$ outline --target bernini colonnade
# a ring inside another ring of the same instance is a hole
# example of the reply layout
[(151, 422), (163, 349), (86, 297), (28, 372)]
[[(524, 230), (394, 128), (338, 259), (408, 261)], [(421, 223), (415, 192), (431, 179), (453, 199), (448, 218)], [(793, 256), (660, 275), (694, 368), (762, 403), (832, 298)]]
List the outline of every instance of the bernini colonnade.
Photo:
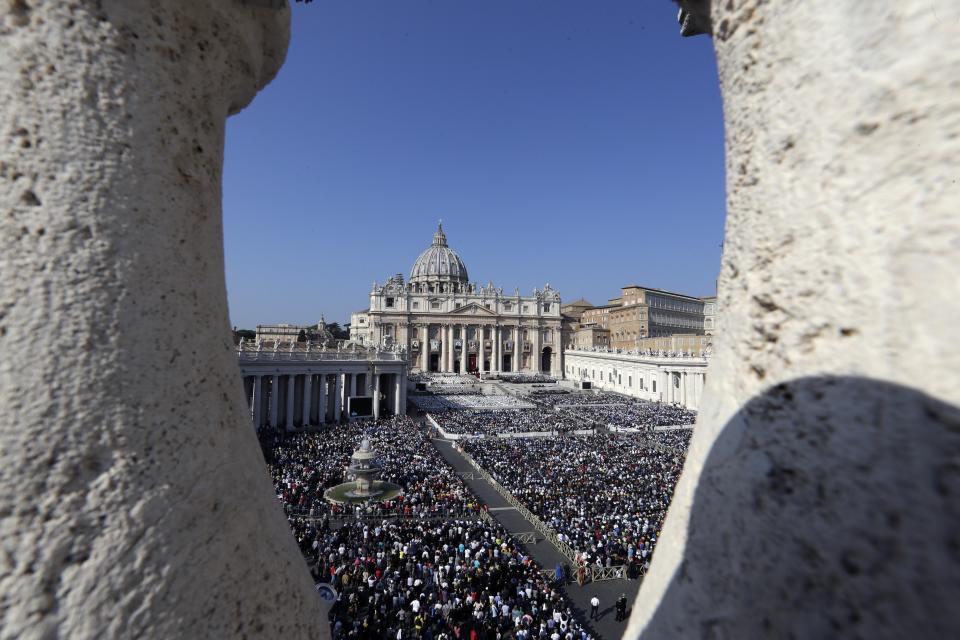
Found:
[[(292, 430), (337, 422), (345, 418), (367, 416), (378, 418), (383, 414), (405, 414), (407, 362), (399, 350), (366, 349), (338, 350), (305, 343), (287, 343), (265, 348), (261, 345), (240, 344), (237, 351), (248, 406), (255, 428), (267, 426)], [(352, 398), (371, 398), (372, 406), (369, 412), (350, 411)]]

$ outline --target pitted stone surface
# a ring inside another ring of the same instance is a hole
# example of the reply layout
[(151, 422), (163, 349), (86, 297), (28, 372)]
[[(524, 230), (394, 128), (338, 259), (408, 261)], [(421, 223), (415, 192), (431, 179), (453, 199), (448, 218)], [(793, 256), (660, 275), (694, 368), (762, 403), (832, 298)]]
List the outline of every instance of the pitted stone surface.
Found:
[(956, 46), (960, 8), (888, 1), (863, 4), (831, 1), (716, 0), (712, 4), (712, 26), (724, 101), (727, 155), (728, 215), (719, 293), (723, 332), (718, 336), (699, 422), (652, 567), (640, 591), (626, 637), (946, 637), (960, 625), (954, 603), (960, 598), (960, 520), (957, 505), (960, 434), (960, 351), (952, 346), (960, 305), (960, 199), (956, 170), (960, 163), (960, 51)]
[(211, 0), (119, 0), (58, 2), (10, 0), (0, 10), (0, 132), (5, 138), (0, 165), (0, 439), (0, 636), (5, 638), (86, 637), (326, 637), (329, 628), (302, 560), (278, 510), (246, 412), (228, 328), (222, 247), (220, 189), (225, 116), (244, 107), (275, 74), (284, 58), (289, 34), (289, 10), (260, 3)]

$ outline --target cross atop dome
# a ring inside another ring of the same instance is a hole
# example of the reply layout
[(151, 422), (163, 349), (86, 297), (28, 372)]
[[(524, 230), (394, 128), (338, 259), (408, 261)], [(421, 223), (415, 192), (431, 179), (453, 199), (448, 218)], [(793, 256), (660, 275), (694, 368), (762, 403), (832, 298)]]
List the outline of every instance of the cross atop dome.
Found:
[(432, 246), (437, 246), (444, 247), (448, 246), (446, 237), (442, 228), (442, 220), (438, 222), (438, 227), (433, 239)]

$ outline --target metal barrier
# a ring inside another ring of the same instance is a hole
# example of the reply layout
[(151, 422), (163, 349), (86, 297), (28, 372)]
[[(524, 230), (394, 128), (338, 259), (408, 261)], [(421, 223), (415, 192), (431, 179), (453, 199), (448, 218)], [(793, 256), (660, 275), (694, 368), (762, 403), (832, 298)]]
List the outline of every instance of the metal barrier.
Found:
[[(476, 470), (476, 475), (485, 480), (509, 503), (518, 510), (521, 515), (528, 520), (543, 537), (551, 542), (570, 563), (576, 566), (577, 562), (577, 554), (573, 548), (560, 539), (556, 531), (544, 523), (475, 461), (465, 450), (458, 450)], [(587, 577), (592, 581), (598, 581), (628, 578), (626, 565), (617, 565), (609, 567), (601, 567), (594, 565), (583, 565)], [(528, 536), (535, 537), (534, 532), (526, 532), (519, 534), (513, 534), (519, 541), (524, 542), (519, 536)]]
[(512, 537), (516, 539), (518, 542), (526, 544), (535, 544), (537, 543), (535, 532), (520, 532), (518, 533), (511, 533)]
[(597, 581), (619, 579), (623, 579), (627, 578), (626, 565), (619, 565), (607, 567), (598, 567), (594, 564), (591, 568), (590, 575), (592, 581)]
[[(487, 472), (465, 451), (460, 451), (471, 466), (475, 468), (479, 477), (487, 481), (506, 501), (516, 508), (521, 515), (529, 521), (540, 534), (554, 545), (563, 556), (567, 558), (570, 563), (577, 565), (577, 554), (570, 546), (560, 539), (556, 531), (544, 523), (514, 496), (508, 491)], [(621, 577), (627, 577), (623, 565), (617, 565), (621, 570)], [(592, 575), (590, 567), (586, 567), (588, 575)], [(597, 569), (607, 569), (603, 568), (597, 567)]]

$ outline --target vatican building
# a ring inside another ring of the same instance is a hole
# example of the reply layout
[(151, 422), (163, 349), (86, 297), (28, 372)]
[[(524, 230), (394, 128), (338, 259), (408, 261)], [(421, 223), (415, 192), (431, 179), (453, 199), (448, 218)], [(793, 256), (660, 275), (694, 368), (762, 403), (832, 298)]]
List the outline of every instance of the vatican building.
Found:
[(471, 374), (522, 373), (541, 373), (562, 376), (560, 295), (547, 284), (542, 290), (535, 289), (532, 295), (522, 296), (517, 288), (511, 295), (489, 283), (483, 286), (469, 280), (466, 266), (458, 254), (449, 247), (442, 225), (438, 225), (431, 244), (417, 258), (406, 281), (401, 273), (390, 277), (384, 284), (374, 283), (370, 295), (368, 309), (353, 314), (351, 320), (351, 340), (360, 344), (400, 348), (408, 354), (411, 371)]

